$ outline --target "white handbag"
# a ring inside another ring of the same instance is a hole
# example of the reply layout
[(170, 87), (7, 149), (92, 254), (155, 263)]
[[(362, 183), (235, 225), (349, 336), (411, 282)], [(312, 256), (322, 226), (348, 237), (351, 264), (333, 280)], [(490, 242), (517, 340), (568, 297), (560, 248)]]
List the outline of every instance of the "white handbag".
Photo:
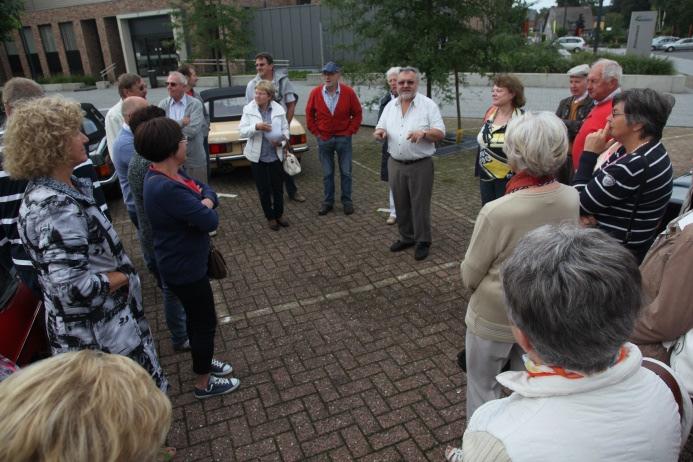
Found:
[(298, 160), (294, 154), (287, 152), (284, 157), (283, 163), (283, 167), (285, 171), (288, 175), (293, 176), (301, 172), (301, 166)]

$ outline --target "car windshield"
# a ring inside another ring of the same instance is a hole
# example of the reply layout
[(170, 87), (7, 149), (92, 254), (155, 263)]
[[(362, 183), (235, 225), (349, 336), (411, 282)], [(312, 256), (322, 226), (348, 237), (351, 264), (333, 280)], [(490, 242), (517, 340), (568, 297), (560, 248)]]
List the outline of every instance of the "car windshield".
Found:
[(220, 99), (212, 101), (213, 109), (211, 112), (215, 118), (223, 118), (236, 116), (239, 117), (242, 115), (243, 107), (245, 106), (246, 102), (244, 97), (232, 97), (230, 98)]
[(85, 135), (90, 136), (95, 133), (99, 130), (98, 126), (91, 120), (85, 117), (84, 117), (82, 121), (82, 129)]

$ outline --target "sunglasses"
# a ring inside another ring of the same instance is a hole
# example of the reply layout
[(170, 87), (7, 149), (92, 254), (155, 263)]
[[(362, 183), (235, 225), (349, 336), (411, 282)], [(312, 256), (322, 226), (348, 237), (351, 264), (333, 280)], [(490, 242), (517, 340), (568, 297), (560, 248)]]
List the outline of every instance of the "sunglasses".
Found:
[(399, 86), (400, 85), (414, 85), (415, 83), (415, 81), (413, 80), (402, 80), (397, 82)]
[(169, 86), (174, 87), (178, 86), (178, 83), (174, 82), (166, 82), (166, 85)]

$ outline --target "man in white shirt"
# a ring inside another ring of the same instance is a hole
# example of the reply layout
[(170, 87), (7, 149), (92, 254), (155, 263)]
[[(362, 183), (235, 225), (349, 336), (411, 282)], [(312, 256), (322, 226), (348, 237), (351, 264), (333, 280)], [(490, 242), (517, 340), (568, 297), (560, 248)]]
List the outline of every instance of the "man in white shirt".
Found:
[(133, 96), (141, 97), (146, 99), (147, 91), (147, 87), (145, 82), (139, 75), (127, 73), (119, 75), (117, 82), (118, 84), (118, 90), (121, 100), (110, 108), (105, 117), (105, 124), (107, 143), (109, 153), (113, 156), (113, 144), (119, 133), (123, 125), (124, 118), (122, 114), (122, 104), (124, 99)]
[(423, 260), (428, 256), (431, 239), (431, 202), (434, 169), (431, 157), (435, 151), (435, 143), (444, 137), (445, 128), (439, 108), (431, 99), (416, 92), (421, 78), (419, 71), (412, 67), (402, 67), (398, 75), (397, 87), (399, 96), (388, 103), (377, 124), (374, 136), (379, 142), (387, 139), (390, 158), (388, 162), (389, 184), (393, 193), (400, 239), (391, 245), (390, 250), (396, 252), (416, 245), (415, 260)]
[(184, 75), (176, 71), (171, 71), (167, 78), (168, 97), (159, 102), (158, 106), (166, 111), (167, 117), (177, 122), (181, 126), (183, 134), (187, 137), (187, 157), (184, 165), (186, 174), (202, 183), (207, 183), (207, 157), (204, 147), (204, 137), (206, 133), (206, 123), (202, 103), (197, 99), (186, 94), (188, 81)]

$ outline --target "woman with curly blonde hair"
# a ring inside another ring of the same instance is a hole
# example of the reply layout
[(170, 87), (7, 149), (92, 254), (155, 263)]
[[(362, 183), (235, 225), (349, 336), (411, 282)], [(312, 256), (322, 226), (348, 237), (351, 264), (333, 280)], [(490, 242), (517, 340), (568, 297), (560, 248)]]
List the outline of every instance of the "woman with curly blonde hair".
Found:
[(131, 461), (152, 462), (158, 459), (171, 423), (171, 404), (166, 395), (155, 386), (146, 372), (133, 361), (126, 357), (88, 350), (61, 354), (34, 364), (13, 374), (0, 385), (0, 453), (0, 460), (18, 462), (68, 461), (75, 462), (99, 461), (104, 462)]
[(149, 372), (162, 390), (167, 390), (168, 384), (159, 363), (149, 326), (143, 312), (140, 280), (113, 227), (94, 201), (92, 182), (72, 175), (73, 168), (86, 160), (85, 144), (87, 137), (80, 131), (82, 112), (78, 103), (58, 97), (48, 97), (30, 101), (17, 108), (9, 121), (5, 135), (4, 167), (11, 177), (29, 180), (19, 212), (18, 226), (19, 236), (37, 273), (45, 304), (47, 333), (54, 354), (83, 349), (95, 349), (131, 357)]

